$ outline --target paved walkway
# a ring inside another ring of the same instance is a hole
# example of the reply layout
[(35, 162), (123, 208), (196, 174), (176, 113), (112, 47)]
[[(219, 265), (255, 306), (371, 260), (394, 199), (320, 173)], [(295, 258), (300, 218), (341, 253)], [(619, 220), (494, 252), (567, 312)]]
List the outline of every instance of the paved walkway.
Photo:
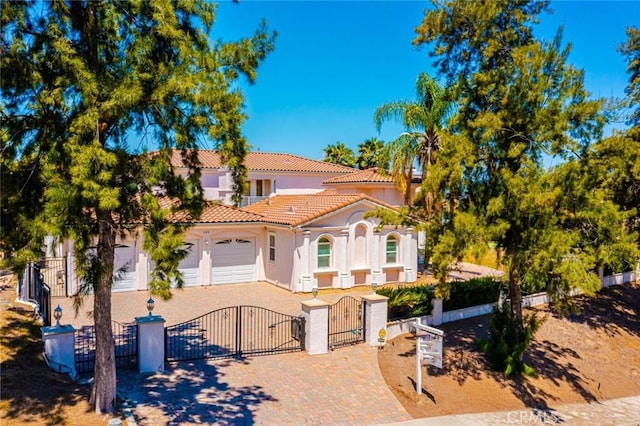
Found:
[(594, 403), (572, 404), (563, 405), (556, 408), (538, 410), (536, 409), (446, 416), (419, 419), (392, 424), (406, 426), (462, 426), (507, 425), (529, 425), (556, 424), (581, 426), (586, 425), (595, 425), (636, 426), (640, 425), (640, 396), (636, 396)]
[(118, 372), (118, 391), (131, 402), (136, 423), (142, 425), (221, 424), (294, 425), (371, 425), (410, 420), (410, 416), (393, 395), (386, 385), (377, 365), (377, 349), (361, 343), (322, 355), (310, 356), (303, 352), (249, 358), (178, 363), (164, 373), (144, 375), (123, 371)]

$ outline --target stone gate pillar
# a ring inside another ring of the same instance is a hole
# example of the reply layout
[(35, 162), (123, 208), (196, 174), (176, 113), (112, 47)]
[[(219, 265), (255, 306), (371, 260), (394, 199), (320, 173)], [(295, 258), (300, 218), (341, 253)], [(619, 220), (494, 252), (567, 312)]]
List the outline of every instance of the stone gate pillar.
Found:
[(310, 355), (323, 354), (328, 352), (328, 318), (329, 305), (327, 302), (316, 299), (302, 302), (302, 315), (305, 319), (305, 348)]
[(370, 346), (383, 346), (386, 342), (387, 319), (388, 315), (387, 306), (388, 298), (384, 296), (376, 294), (367, 295), (361, 297), (365, 302), (365, 341)]
[(164, 326), (165, 320), (161, 316), (151, 315), (135, 318), (138, 329), (138, 368), (140, 373), (164, 371), (165, 351), (165, 339)]

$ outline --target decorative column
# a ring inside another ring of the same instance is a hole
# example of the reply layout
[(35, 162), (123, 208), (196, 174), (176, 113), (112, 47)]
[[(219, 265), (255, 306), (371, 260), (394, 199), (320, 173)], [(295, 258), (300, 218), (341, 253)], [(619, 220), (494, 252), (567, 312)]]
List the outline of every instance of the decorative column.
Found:
[(312, 283), (310, 271), (310, 230), (306, 230), (302, 232), (304, 240), (303, 239), (303, 244), (301, 260), (302, 264), (302, 277), (301, 281), (302, 285), (302, 292), (312, 292)]
[(147, 316), (135, 318), (138, 330), (138, 368), (140, 373), (144, 373), (160, 371), (164, 371), (165, 347), (164, 325), (165, 320), (160, 316), (150, 314)]
[(388, 312), (387, 308), (388, 298), (374, 293), (374, 294), (362, 296), (362, 298), (365, 302), (365, 341), (370, 346), (384, 346), (386, 343), (387, 327), (387, 320)]
[(416, 268), (414, 267), (417, 263), (417, 253), (414, 253), (413, 246), (413, 227), (406, 227), (405, 244), (405, 259), (404, 263), (405, 277), (405, 281), (410, 283), (416, 281)]
[(302, 315), (305, 319), (305, 348), (310, 355), (323, 354), (328, 352), (328, 319), (329, 304), (323, 300), (314, 299), (302, 302)]
[(351, 277), (348, 268), (348, 243), (349, 229), (342, 229), (340, 238), (341, 258), (339, 270), (339, 274), (340, 284), (341, 288), (348, 288), (352, 287), (351, 282)]
[(378, 285), (385, 283), (381, 276), (380, 261), (381, 255), (379, 251), (380, 243), (380, 232), (374, 229), (373, 234), (373, 249), (372, 280), (372, 284)]

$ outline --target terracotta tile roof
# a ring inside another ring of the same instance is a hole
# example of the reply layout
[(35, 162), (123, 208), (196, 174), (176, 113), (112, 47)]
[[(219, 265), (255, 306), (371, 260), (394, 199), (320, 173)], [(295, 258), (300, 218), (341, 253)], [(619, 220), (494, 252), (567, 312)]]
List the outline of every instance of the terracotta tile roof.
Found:
[(265, 221), (273, 223), (295, 226), (303, 224), (340, 209), (361, 201), (367, 200), (382, 207), (394, 208), (387, 204), (361, 193), (337, 194), (332, 191), (325, 191), (317, 194), (301, 195), (278, 195), (248, 206), (242, 209), (255, 214), (263, 215)]
[[(245, 158), (245, 164), (249, 170), (260, 171), (272, 171), (326, 173), (351, 173), (355, 169), (348, 167), (310, 159), (290, 154), (282, 153), (248, 152)], [(210, 150), (199, 150), (198, 153), (203, 168), (222, 168), (222, 163), (218, 151)], [(172, 156), (171, 161), (174, 167), (182, 167), (182, 160), (180, 150), (174, 150)]]
[(182, 214), (181, 217), (174, 215), (173, 219), (177, 221), (191, 223), (253, 223), (264, 222), (264, 217), (258, 214), (256, 214), (229, 206), (221, 204), (211, 204), (204, 208), (203, 212), (198, 220), (194, 220), (190, 218), (186, 214)]
[(355, 183), (394, 183), (394, 180), (392, 176), (380, 173), (377, 168), (370, 168), (372, 169), (358, 170), (347, 175), (337, 176), (323, 181), (323, 184), (332, 184)]

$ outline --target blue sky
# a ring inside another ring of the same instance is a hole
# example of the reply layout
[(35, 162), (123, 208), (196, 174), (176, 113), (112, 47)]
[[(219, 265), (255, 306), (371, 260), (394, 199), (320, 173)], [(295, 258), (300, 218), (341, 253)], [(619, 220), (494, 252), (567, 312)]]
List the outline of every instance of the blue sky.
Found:
[[(321, 160), (323, 148), (340, 140), (355, 151), (359, 143), (373, 136), (386, 141), (392, 140), (404, 129), (391, 122), (384, 124), (379, 134), (373, 122), (373, 114), (377, 106), (393, 100), (414, 98), (414, 83), (418, 74), (424, 71), (435, 77), (428, 46), (417, 49), (410, 43), (415, 36), (414, 29), (420, 22), (429, 3), (425, 1), (303, 1), (244, 1), (239, 3), (221, 2), (219, 7), (212, 37), (233, 40), (253, 33), (263, 18), (267, 20), (269, 28), (278, 32), (275, 49), (260, 66), (256, 85), (243, 87), (246, 98), (246, 112), (249, 117), (242, 129), (253, 149), (268, 152), (287, 152)], [(550, 39), (560, 24), (565, 26), (564, 41), (572, 44), (571, 63), (585, 70), (585, 85), (594, 97), (623, 97), (628, 78), (623, 58), (615, 48), (625, 40), (624, 27), (640, 24), (640, 2), (584, 1), (552, 1), (551, 6), (555, 13), (542, 16), (537, 33), (541, 38)]]

